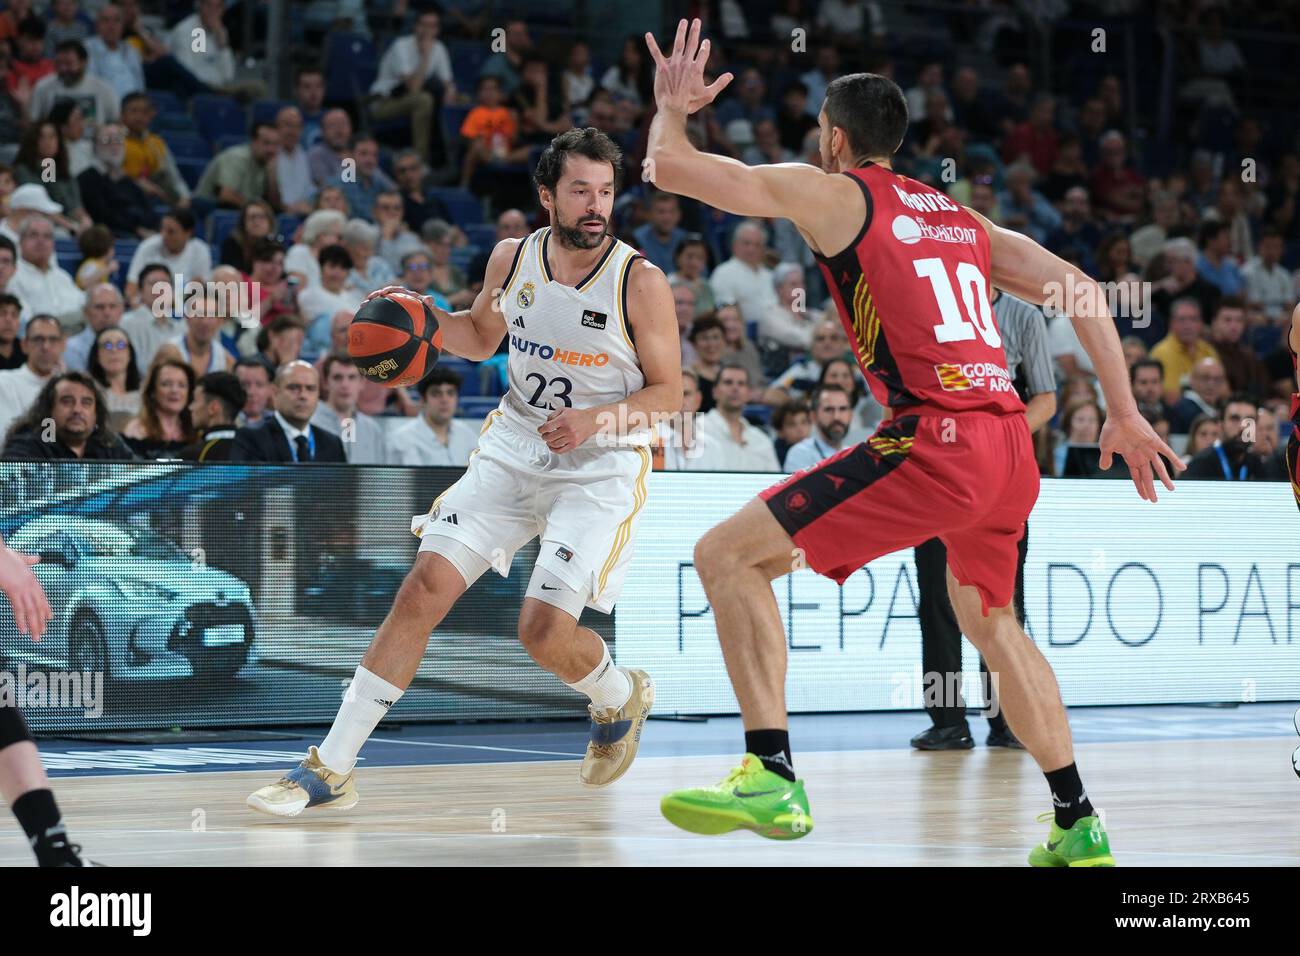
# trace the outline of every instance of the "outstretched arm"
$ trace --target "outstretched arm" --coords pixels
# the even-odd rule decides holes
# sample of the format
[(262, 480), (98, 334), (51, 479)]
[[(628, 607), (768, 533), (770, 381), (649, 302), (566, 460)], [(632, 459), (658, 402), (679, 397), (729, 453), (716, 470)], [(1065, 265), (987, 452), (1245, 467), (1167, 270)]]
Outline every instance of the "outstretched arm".
[(787, 218), (809, 235), (817, 235), (813, 228), (824, 229), (829, 213), (842, 209), (845, 202), (862, 204), (857, 188), (847, 183), (847, 190), (838, 183), (843, 177), (830, 176), (814, 166), (800, 163), (748, 166), (735, 159), (696, 150), (686, 135), (686, 117), (711, 102), (732, 81), (728, 72), (706, 86), (702, 74), (709, 55), (709, 40), (699, 41), (700, 21), (680, 21), (672, 53), (665, 58), (652, 34), (646, 33), (647, 46), (656, 64), (655, 93), (657, 108), (649, 133), (644, 175), (660, 189), (698, 200), (733, 214), (759, 218)]
[(39, 562), (39, 558), (14, 551), (0, 540), (0, 588), (8, 599), (19, 632), (40, 639), (52, 617), (52, 612), (42, 586), (31, 570), (31, 566)]
[[(991, 280), (996, 287), (1040, 306), (1051, 299), (1059, 303), (1069, 318), (1092, 363), (1106, 400), (1107, 416), (1101, 435), (1101, 468), (1108, 469), (1116, 453), (1125, 460), (1140, 496), (1149, 501), (1157, 500), (1153, 477), (1157, 475), (1168, 490), (1174, 487), (1166, 466), (1166, 458), (1179, 472), (1185, 468), (1180, 459), (1156, 433), (1139, 412), (1131, 390), (1126, 363), (1119, 338), (1103, 290), (1094, 279), (1024, 235), (998, 226), (973, 210), (968, 210), (981, 224), (990, 236)], [(1074, 289), (1073, 301), (1066, 301), (1065, 291)]]

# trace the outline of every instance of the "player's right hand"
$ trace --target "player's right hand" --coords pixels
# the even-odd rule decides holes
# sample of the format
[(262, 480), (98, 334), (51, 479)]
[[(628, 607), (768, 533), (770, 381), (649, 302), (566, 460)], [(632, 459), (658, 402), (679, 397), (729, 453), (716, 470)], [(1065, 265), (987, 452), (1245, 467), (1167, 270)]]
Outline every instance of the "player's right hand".
[(37, 638), (42, 636), (53, 615), (42, 585), (31, 570), (31, 566), (39, 563), (39, 557), (17, 552), (0, 542), (0, 588), (9, 600), (17, 627), (20, 633)]
[(1120, 413), (1108, 416), (1100, 434), (1100, 467), (1105, 470), (1110, 468), (1115, 454), (1121, 455), (1127, 465), (1138, 493), (1145, 501), (1158, 501), (1152, 475), (1158, 475), (1167, 490), (1175, 490), (1165, 461), (1172, 463), (1175, 471), (1182, 471), (1187, 467), (1135, 409), (1127, 413)]

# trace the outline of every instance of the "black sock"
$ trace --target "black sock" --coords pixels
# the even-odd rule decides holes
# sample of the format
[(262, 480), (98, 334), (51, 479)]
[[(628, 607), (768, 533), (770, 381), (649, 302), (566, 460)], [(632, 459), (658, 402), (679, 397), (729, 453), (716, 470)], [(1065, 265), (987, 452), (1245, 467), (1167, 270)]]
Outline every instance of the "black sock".
[(1068, 829), (1079, 819), (1094, 815), (1094, 810), (1084, 790), (1076, 764), (1072, 763), (1067, 766), (1045, 774), (1052, 795), (1056, 825), (1063, 829)]
[(793, 767), (788, 730), (782, 729), (765, 729), (745, 732), (745, 743), (746, 751), (759, 757), (766, 769), (792, 782), (796, 780)]
[(35, 853), (40, 867), (54, 866), (77, 865), (79, 860), (67, 840), (66, 832), (53, 792), (47, 788), (27, 792), (14, 802), (12, 810), (23, 829)]

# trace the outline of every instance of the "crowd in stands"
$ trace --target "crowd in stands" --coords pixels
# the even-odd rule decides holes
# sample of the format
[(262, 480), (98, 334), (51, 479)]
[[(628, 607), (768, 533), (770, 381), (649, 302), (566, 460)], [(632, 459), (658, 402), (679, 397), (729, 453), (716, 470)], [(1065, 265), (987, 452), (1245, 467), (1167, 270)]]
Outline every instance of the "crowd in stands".
[[(394, 283), (428, 294), (445, 310), (466, 308), (480, 291), (492, 246), (546, 224), (530, 176), (550, 138), (573, 125), (596, 126), (621, 145), (626, 169), (609, 228), (669, 276), (681, 339), (685, 411), (699, 414), (664, 429), (660, 468), (791, 472), (868, 438), (886, 413), (866, 386), (811, 252), (789, 222), (742, 219), (657, 190), (639, 176), (654, 105), (652, 67), (639, 35), (605, 50), (552, 26), (502, 16), (503, 50), (481, 4), (359, 3), (303, 3), (325, 49), (356, 54), (298, 61), (289, 98), (277, 100), (236, 28), (250, 4), (8, 0), (0, 17), (0, 145), (0, 215), (0, 456), (464, 464), (478, 434), (471, 423), (503, 389), (502, 354), (481, 364), (449, 359), (417, 389), (391, 390), (364, 381), (346, 355), (347, 322), (368, 293)], [(730, 89), (688, 121), (693, 142), (746, 163), (819, 162), (817, 115), (829, 80), (861, 69), (891, 75), (905, 91), (912, 120), (894, 167), (1040, 243), (1107, 284), (1140, 409), (1190, 463), (1188, 478), (1282, 480), (1295, 374), (1285, 340), (1300, 291), (1300, 141), (1244, 80), (1246, 58), (1210, 0), (1108, 4), (1110, 21), (1140, 30), (1177, 25), (1179, 43), (1169, 100), (1134, 94), (1133, 77), (1105, 68), (1084, 80), (1034, 74), (1014, 4), (944, 13), (952, 39), (940, 57), (896, 36), (897, 7), (848, 0), (718, 1), (698, 5), (712, 43), (707, 74), (735, 73)], [(1099, 477), (1097, 442), (1107, 413), (1088, 358), (1065, 315), (999, 295), (997, 319), (1023, 328), (1011, 367), (1027, 404), (1043, 475)], [(1152, 141), (1162, 108), (1176, 117), (1172, 143)], [(1095, 5), (1061, 1), (1049, 16), (1092, 15)], [(1249, 4), (1281, 30), (1289, 13)]]

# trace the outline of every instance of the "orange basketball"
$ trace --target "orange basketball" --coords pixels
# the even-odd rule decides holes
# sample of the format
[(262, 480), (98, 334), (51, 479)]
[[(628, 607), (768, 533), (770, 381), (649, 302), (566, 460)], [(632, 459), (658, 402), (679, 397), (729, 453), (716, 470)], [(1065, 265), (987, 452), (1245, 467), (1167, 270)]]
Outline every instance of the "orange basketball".
[(411, 292), (393, 292), (367, 301), (358, 309), (349, 327), (348, 346), (350, 355), (363, 376), (370, 381), (389, 387), (404, 387), (418, 384), (433, 370), (440, 356), (442, 335), (436, 316), (421, 297)]

